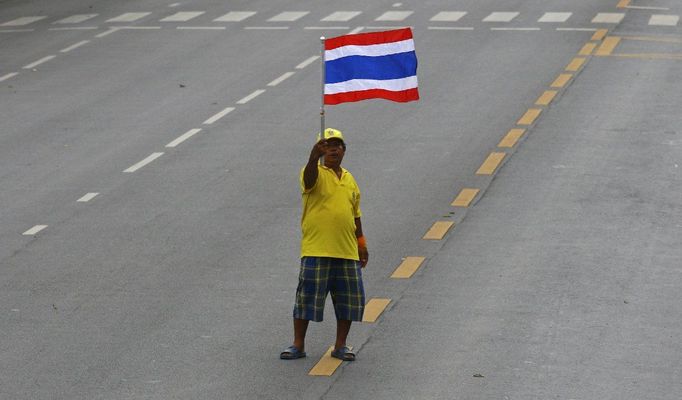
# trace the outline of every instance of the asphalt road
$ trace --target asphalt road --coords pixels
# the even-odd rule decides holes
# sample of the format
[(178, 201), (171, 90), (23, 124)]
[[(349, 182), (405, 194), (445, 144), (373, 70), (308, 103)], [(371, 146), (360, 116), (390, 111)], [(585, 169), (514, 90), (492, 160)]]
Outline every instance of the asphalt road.
[[(0, 338), (0, 399), (641, 399), (678, 399), (682, 388), (681, 306), (682, 272), (682, 115), (682, 31), (678, 25), (682, 7), (673, 0), (534, 1), (318, 2), (117, 1), (0, 1)], [(354, 324), (350, 339), (358, 354), (357, 362), (340, 366), (329, 378), (308, 375), (334, 340), (333, 311), (328, 307), (326, 321), (310, 327), (304, 360), (280, 361), (277, 355), (291, 340), (291, 312), (298, 272), (300, 201), (297, 179), (319, 129), (320, 75), (319, 37), (412, 25), (419, 64), (420, 101), (406, 104), (375, 100), (327, 107), (327, 125), (342, 129), (349, 145), (344, 165), (354, 174), (363, 192), (363, 225), (372, 258), (364, 273), (368, 297), (392, 300), (375, 323)], [(405, 257), (425, 257), (412, 278), (394, 280), (391, 275)], [(421, 239), (435, 222), (455, 223), (440, 241)], [(450, 205), (463, 189), (480, 190), (468, 207)], [(488, 174), (477, 172), (492, 152), (504, 155)], [(500, 142), (513, 128), (522, 134), (506, 148)]]

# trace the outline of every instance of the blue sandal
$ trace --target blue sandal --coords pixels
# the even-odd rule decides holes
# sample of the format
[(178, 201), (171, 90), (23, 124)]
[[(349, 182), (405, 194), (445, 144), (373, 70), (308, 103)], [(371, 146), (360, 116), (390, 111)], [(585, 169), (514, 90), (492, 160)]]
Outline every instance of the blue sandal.
[(306, 357), (306, 353), (299, 350), (299, 349), (292, 345), (287, 348), (283, 351), (282, 351), (280, 355), (280, 359), (286, 360), (290, 360), (303, 358)]
[(355, 361), (356, 355), (349, 347), (345, 346), (344, 347), (332, 351), (331, 354), (332, 357), (339, 359), (343, 361)]

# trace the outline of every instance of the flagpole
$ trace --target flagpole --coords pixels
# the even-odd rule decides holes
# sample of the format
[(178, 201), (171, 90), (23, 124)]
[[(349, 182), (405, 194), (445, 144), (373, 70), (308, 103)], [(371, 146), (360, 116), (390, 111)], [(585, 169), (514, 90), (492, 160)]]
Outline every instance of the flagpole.
[(320, 37), (321, 45), (321, 60), (322, 58), (321, 67), (321, 103), (320, 112), (321, 124), (321, 128), (320, 133), (321, 131), (322, 138), (324, 138), (325, 120), (324, 96), (325, 76), (325, 36)]

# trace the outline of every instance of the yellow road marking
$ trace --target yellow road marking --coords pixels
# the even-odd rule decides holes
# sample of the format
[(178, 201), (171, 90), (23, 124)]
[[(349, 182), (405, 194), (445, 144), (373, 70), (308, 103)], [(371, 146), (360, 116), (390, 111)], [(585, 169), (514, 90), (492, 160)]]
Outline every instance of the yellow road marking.
[(535, 104), (541, 106), (545, 106), (549, 105), (557, 93), (557, 91), (549, 90), (547, 90), (537, 99)]
[[(310, 370), (309, 375), (314, 376), (331, 376), (342, 363), (342, 361), (330, 356), (334, 346), (331, 346), (316, 365)], [(351, 349), (353, 347), (347, 346)]]
[(410, 278), (418, 269), (421, 265), (425, 259), (425, 257), (406, 257), (394, 272), (391, 276), (391, 278), (401, 279)]
[(436, 221), (429, 230), (423, 237), (422, 239), (427, 240), (440, 240), (446, 235), (449, 230), (455, 223), (451, 221)]
[(586, 58), (576, 57), (567, 65), (566, 70), (570, 72), (574, 72), (578, 71), (580, 67), (584, 64)]
[(534, 109), (530, 108), (532, 109), (528, 109), (526, 113), (521, 117), (517, 123), (519, 125), (530, 125), (535, 121), (542, 111), (541, 109)]
[(451, 204), (452, 206), (463, 207), (468, 207), (471, 202), (476, 196), (479, 192), (479, 189), (469, 188), (463, 188)]
[(515, 128), (509, 131), (506, 136), (502, 139), (498, 145), (498, 147), (509, 148), (513, 147), (516, 143), (522, 136), (525, 132), (525, 129)]
[(367, 322), (371, 323), (375, 322), (385, 309), (391, 301), (391, 299), (375, 298), (371, 298), (365, 306), (362, 322)]
[(572, 74), (560, 74), (556, 79), (551, 85), (552, 88), (561, 88), (565, 86), (572, 77)]
[(615, 36), (610, 36), (604, 39), (604, 40), (594, 55), (601, 56), (606, 56), (610, 55), (618, 44), (622, 38)]
[(595, 49), (597, 44), (595, 43), (586, 43), (581, 49), (578, 54), (582, 56), (586, 56), (591, 55), (594, 50)]
[(476, 173), (476, 175), (490, 175), (494, 172), (505, 157), (506, 153), (500, 152), (492, 152), (483, 163)]
[(578, 54), (582, 56), (584, 56), (591, 55), (594, 50), (596, 46), (596, 43), (586, 43), (582, 48)]
[(598, 29), (593, 35), (591, 39), (593, 41), (600, 41), (605, 37), (608, 32), (608, 30), (606, 29)]
[(620, 0), (618, 4), (617, 3), (617, 8), (627, 8), (629, 6), (630, 0)]

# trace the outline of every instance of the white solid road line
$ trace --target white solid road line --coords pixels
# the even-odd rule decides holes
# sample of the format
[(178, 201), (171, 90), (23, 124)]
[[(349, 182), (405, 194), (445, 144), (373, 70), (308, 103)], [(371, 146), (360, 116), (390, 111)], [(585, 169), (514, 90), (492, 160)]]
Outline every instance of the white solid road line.
[(96, 26), (71, 26), (69, 27), (64, 27), (48, 28), (49, 31), (60, 31), (79, 30), (95, 30), (99, 28)]
[(2, 82), (11, 78), (19, 74), (16, 72), (12, 72), (0, 77), (0, 82)]
[(44, 229), (48, 227), (48, 225), (35, 225), (35, 226), (23, 233), (22, 235), (31, 236), (36, 234)]
[(233, 107), (228, 107), (203, 122), (203, 124), (209, 125), (214, 123), (229, 113), (235, 110), (235, 108)]
[(474, 27), (446, 27), (434, 26), (430, 26), (426, 28), (430, 30), (453, 30), (470, 31), (474, 30)]
[(201, 131), (201, 129), (197, 128), (190, 130), (174, 140), (166, 145), (165, 147), (172, 148), (176, 147), (177, 146), (191, 137), (197, 133)]
[(245, 104), (252, 100), (266, 91), (267, 90), (261, 89), (257, 90), (256, 90), (247, 96), (238, 101), (237, 100), (237, 104)]
[(97, 196), (100, 193), (94, 192), (90, 192), (92, 193), (88, 193), (76, 201), (79, 202), (88, 202)]
[(89, 43), (89, 40), (84, 40), (82, 41), (77, 43), (61, 50), (59, 52), (66, 53), (70, 51), (86, 44)]
[(50, 55), (34, 62), (23, 67), (23, 69), (31, 69), (39, 65), (55, 58), (57, 56), (53, 55)]
[(146, 158), (123, 171), (123, 172), (130, 173), (134, 172), (145, 166), (150, 163), (164, 154), (163, 152), (155, 152)]
[(224, 26), (180, 26), (175, 29), (182, 30), (224, 30), (227, 28)]
[(267, 84), (267, 86), (277, 86), (277, 85), (290, 77), (296, 73), (294, 72), (286, 72), (286, 73)]
[(306, 67), (321, 57), (319, 56), (312, 56), (301, 63), (294, 68), (298, 69), (302, 69)]
[(27, 25), (40, 20), (47, 18), (47, 16), (34, 16), (30, 17), (23, 17), (0, 24), (0, 27), (11, 26), (22, 26)]
[(244, 27), (245, 30), (286, 30), (290, 28), (287, 26), (280, 26), (262, 27), (254, 26), (250, 26), (248, 27)]
[(508, 27), (510, 28), (502, 27), (491, 27), (490, 29), (493, 31), (538, 31), (542, 29), (538, 27)]
[(362, 27), (358, 27), (349, 32), (349, 34), (355, 34), (360, 32), (364, 30), (366, 28), (361, 26)]
[(588, 32), (590, 31), (592, 32), (597, 31), (597, 28), (556, 28), (557, 31), (584, 31)]
[(304, 27), (304, 30), (346, 30), (350, 29), (350, 27), (344, 26), (328, 26), (324, 27), (318, 26), (307, 26), (309, 27)]

